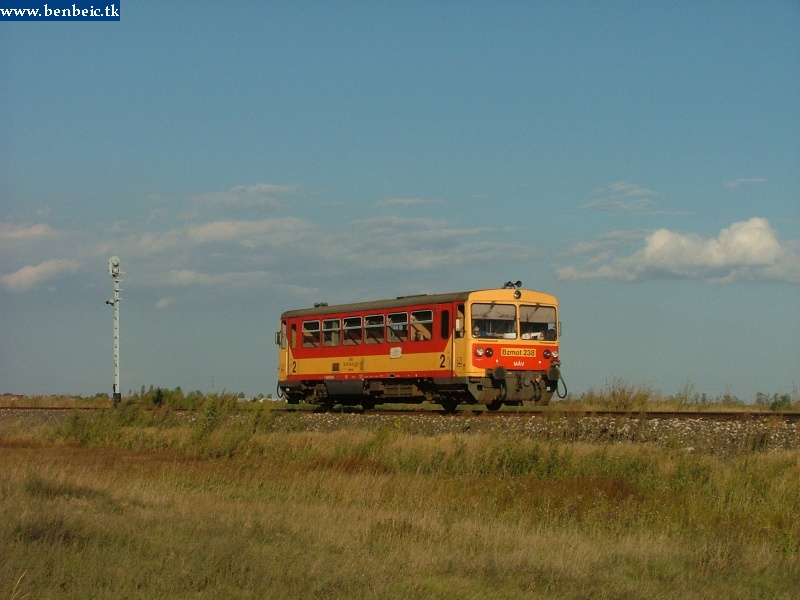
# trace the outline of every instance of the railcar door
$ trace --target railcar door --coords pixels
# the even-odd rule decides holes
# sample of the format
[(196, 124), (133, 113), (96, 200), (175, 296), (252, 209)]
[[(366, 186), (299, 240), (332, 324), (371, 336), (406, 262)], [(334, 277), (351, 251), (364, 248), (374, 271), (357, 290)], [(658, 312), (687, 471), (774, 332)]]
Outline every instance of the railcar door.
[(280, 331), (278, 333), (277, 341), (279, 345), (279, 381), (284, 381), (287, 379), (288, 371), (288, 359), (289, 355), (287, 339), (287, 326), (286, 321), (281, 321)]
[(451, 372), (454, 377), (462, 376), (466, 363), (465, 355), (467, 351), (467, 347), (465, 333), (466, 324), (464, 304), (458, 303), (453, 306), (452, 329), (450, 336), (451, 342), (450, 346), (451, 358)]
[(443, 375), (451, 378), (453, 369), (453, 349), (451, 341), (453, 328), (453, 319), (451, 305), (439, 305), (437, 308), (439, 328), (438, 337), (440, 342), (439, 346), (440, 352), (438, 359), (438, 363), (439, 369), (443, 371)]

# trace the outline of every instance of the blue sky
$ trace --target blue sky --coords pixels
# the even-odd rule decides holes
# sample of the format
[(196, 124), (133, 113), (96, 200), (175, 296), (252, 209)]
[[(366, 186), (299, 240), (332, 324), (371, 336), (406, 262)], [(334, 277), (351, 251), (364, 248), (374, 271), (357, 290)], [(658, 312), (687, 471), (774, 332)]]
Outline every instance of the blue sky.
[(800, 4), (786, 0), (759, 2), (403, 2), (121, 2), (119, 23), (0, 22), (0, 392), (92, 394), (113, 389), (113, 364), (110, 255), (120, 256), (123, 271), (120, 328), (122, 392), (146, 386), (268, 394), (275, 391), (277, 356), (272, 340), (280, 312), (324, 301), (331, 303), (495, 287), (510, 279), (557, 295), (561, 302), (563, 374), (573, 394), (620, 380), (670, 394), (685, 389), (752, 400), (756, 392), (791, 392), (800, 381)]

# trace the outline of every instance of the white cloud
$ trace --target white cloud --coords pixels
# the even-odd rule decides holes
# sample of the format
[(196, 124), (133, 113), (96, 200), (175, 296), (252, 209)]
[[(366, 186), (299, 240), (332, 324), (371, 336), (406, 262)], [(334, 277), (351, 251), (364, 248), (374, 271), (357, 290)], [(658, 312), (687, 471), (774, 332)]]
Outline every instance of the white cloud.
[(168, 307), (172, 305), (175, 301), (175, 297), (165, 297), (158, 300), (155, 305), (156, 309), (163, 309)]
[(345, 270), (428, 270), (465, 264), (485, 265), (494, 261), (499, 262), (508, 261), (510, 256), (520, 261), (533, 255), (532, 247), (511, 242), (475, 241), (476, 237), (491, 235), (492, 231), (489, 227), (463, 228), (453, 227), (449, 222), (423, 218), (407, 218), (395, 216), (383, 216), (355, 221), (319, 239), (319, 259), (336, 257), (336, 267)]
[(78, 262), (74, 260), (64, 259), (51, 259), (43, 262), (37, 265), (32, 265), (26, 266), (11, 274), (0, 276), (0, 282), (8, 289), (13, 292), (23, 292), (34, 288), (41, 283), (52, 279), (64, 274), (77, 272), (80, 266)]
[(595, 194), (600, 197), (584, 205), (584, 207), (606, 211), (616, 211), (643, 212), (647, 214), (656, 214), (653, 209), (655, 204), (651, 197), (659, 195), (656, 191), (628, 182), (623, 181), (614, 183), (607, 187), (596, 190)]
[[(704, 239), (699, 236), (662, 229), (657, 230), (644, 237), (644, 247), (627, 256), (619, 257), (614, 248), (610, 253), (607, 247), (600, 253), (588, 257), (583, 267), (567, 266), (556, 271), (561, 279), (586, 279), (597, 278), (628, 281), (656, 278), (673, 278), (696, 279), (719, 283), (741, 280), (768, 280), (800, 283), (800, 256), (779, 242), (776, 233), (765, 218), (753, 218), (747, 221), (735, 223), (723, 230), (716, 238)], [(583, 255), (587, 254), (588, 247), (583, 247)]]
[(591, 202), (583, 206), (589, 208), (593, 208), (598, 210), (609, 211), (618, 210), (634, 212), (640, 212), (649, 210), (654, 206), (654, 202), (650, 200), (646, 199), (627, 201), (617, 198), (603, 198)]
[(115, 252), (121, 254), (140, 256), (149, 256), (161, 254), (168, 254), (180, 251), (186, 245), (185, 236), (185, 230), (176, 229), (163, 233), (146, 232), (142, 234), (137, 238), (135, 234), (129, 234), (126, 238), (117, 240), (116, 243), (108, 246), (106, 251), (110, 251), (115, 247), (123, 247)]
[(420, 198), (397, 198), (389, 198), (376, 202), (375, 206), (382, 208), (400, 206), (413, 206), (433, 203)]
[(294, 186), (289, 186), (262, 183), (251, 186), (237, 186), (222, 192), (214, 192), (200, 195), (189, 198), (193, 202), (210, 205), (222, 205), (228, 207), (234, 206), (246, 208), (254, 207), (279, 208), (284, 204), (278, 198), (293, 194), (298, 189)]
[(169, 275), (171, 284), (179, 286), (212, 286), (221, 285), (235, 287), (249, 287), (256, 283), (264, 283), (268, 278), (268, 274), (263, 272), (235, 272), (213, 273), (201, 273), (197, 271), (188, 269), (170, 271)]
[(618, 182), (608, 186), (614, 195), (624, 197), (639, 197), (656, 195), (658, 194), (654, 191), (629, 182)]
[[(158, 290), (150, 305), (163, 310), (180, 301), (182, 292), (200, 288), (217, 291), (273, 288), (287, 282), (347, 282), (386, 280), (413, 273), (413, 281), (422, 288), (426, 281), (435, 281), (440, 270), (476, 268), (485, 273), (499, 265), (523, 263), (537, 256), (533, 244), (498, 226), (461, 226), (448, 220), (403, 217), (389, 214), (347, 221), (336, 210), (320, 210), (320, 214), (310, 218), (288, 217), (261, 219), (201, 219), (199, 215), (187, 223), (169, 225), (162, 212), (140, 224), (125, 222), (99, 225), (84, 232), (63, 232), (41, 226), (6, 226), (1, 230), (7, 238), (38, 240), (16, 252), (13, 265), (35, 265), (4, 276), (0, 282), (8, 290), (25, 291), (80, 263), (97, 265), (82, 273), (87, 286), (96, 286), (106, 279), (105, 263), (112, 254), (121, 258), (125, 273), (125, 285), (130, 288), (147, 286)], [(52, 256), (70, 256), (74, 261), (45, 261)]]
[(53, 234), (54, 230), (47, 225), (40, 223), (29, 226), (19, 225), (14, 225), (7, 223), (0, 223), (0, 240), (24, 240), (37, 239), (48, 236)]
[(279, 241), (286, 241), (287, 234), (294, 236), (316, 229), (316, 225), (302, 219), (291, 217), (286, 218), (251, 221), (244, 220), (236, 221), (226, 220), (188, 226), (185, 230), (186, 237), (191, 244), (202, 244), (224, 242), (232, 242), (250, 247), (275, 243)]
[(135, 270), (139, 281), (157, 285), (184, 287), (217, 287), (255, 288), (300, 276), (310, 278), (351, 276), (355, 273), (387, 274), (415, 270), (421, 273), (463, 265), (490, 265), (530, 259), (536, 254), (530, 245), (511, 241), (496, 241), (496, 231), (488, 227), (460, 228), (449, 222), (426, 218), (408, 218), (386, 215), (367, 219), (331, 224), (292, 217), (254, 221), (230, 220), (194, 224), (160, 233), (145, 233), (137, 239), (132, 236), (114, 250), (116, 254), (127, 259), (127, 264), (148, 264)]
[(741, 178), (725, 183), (725, 187), (732, 188), (737, 188), (742, 185), (746, 184), (757, 183), (755, 184), (765, 183), (767, 180), (763, 178)]

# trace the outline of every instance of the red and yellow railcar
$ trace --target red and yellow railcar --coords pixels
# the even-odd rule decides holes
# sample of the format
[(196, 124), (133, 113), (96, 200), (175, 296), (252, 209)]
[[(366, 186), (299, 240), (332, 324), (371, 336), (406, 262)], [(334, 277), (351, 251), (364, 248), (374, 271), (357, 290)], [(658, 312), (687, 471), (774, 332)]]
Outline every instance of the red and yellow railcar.
[(333, 306), (323, 305), (282, 313), (276, 340), (279, 346), (279, 391), (292, 403), (306, 402), (326, 406), (359, 404), (366, 408), (393, 402), (411, 403), (427, 401), (441, 404), (445, 409), (452, 410), (459, 404), (482, 404), (493, 410), (504, 404), (518, 405), (526, 401), (546, 406), (561, 380), (559, 353), (560, 327), (557, 298), (545, 293), (521, 289), (510, 282), (502, 288), (443, 294), (414, 296)]

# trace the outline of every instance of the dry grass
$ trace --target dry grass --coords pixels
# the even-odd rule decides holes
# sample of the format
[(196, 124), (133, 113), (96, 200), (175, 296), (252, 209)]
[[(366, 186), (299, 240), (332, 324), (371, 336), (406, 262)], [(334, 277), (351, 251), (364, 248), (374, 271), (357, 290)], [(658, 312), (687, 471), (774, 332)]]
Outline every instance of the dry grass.
[(87, 408), (106, 408), (112, 406), (112, 400), (107, 397), (84, 398), (71, 396), (59, 395), (35, 396), (17, 396), (10, 394), (4, 394), (0, 396), (0, 408), (11, 407), (34, 407)]
[(480, 431), (437, 433), (410, 432), (404, 421), (369, 429), (359, 420), (309, 432), (304, 418), (290, 419), (264, 414), (252, 421), (215, 415), (212, 426), (163, 414), (157, 418), (122, 411), (109, 415), (77, 415), (60, 424), (25, 430), (0, 420), (0, 597), (61, 598), (156, 597), (317, 598), (796, 598), (800, 586), (800, 449), (744, 450), (723, 455), (652, 444), (554, 441), (536, 436)]

